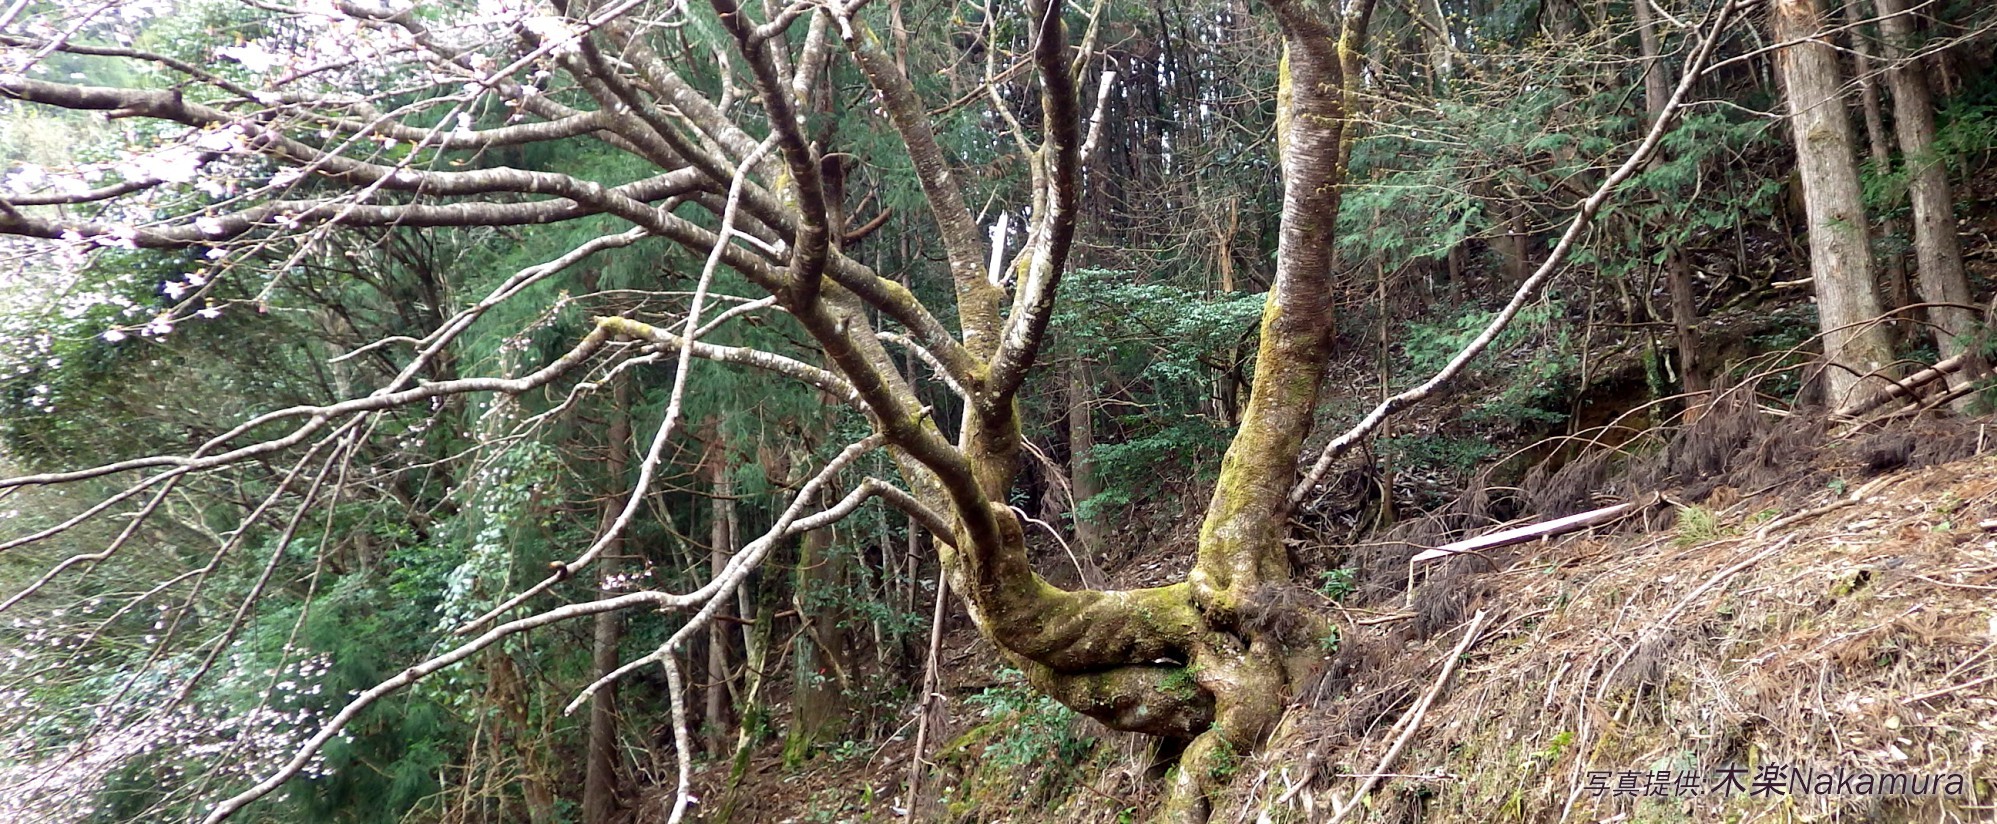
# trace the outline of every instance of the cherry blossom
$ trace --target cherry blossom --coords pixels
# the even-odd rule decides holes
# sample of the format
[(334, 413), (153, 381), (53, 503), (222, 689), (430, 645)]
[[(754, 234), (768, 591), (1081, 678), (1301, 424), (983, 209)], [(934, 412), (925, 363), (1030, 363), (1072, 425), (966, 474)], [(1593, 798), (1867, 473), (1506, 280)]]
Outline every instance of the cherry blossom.
[(266, 74), (283, 62), (285, 58), (264, 48), (261, 44), (253, 42), (245, 45), (226, 47), (215, 49), (218, 55), (232, 59), (238, 62), (251, 72), (257, 74)]

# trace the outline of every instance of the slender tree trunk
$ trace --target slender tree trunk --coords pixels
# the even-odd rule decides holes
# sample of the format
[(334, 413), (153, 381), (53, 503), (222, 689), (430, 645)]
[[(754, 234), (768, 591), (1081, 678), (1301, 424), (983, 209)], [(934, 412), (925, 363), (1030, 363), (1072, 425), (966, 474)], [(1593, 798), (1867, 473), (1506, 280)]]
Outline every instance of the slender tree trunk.
[[(1667, 240), (1664, 251), (1665, 267), (1682, 389), (1686, 394), (1686, 421), (1695, 420), (1701, 411), (1710, 383), (1700, 357), (1699, 322), (1694, 285), (1694, 270), (1676, 240)], [(1661, 59), (1661, 48), (1655, 25), (1653, 12), (1646, 0), (1638, 0), (1634, 4), (1641, 54), (1646, 64), (1645, 81), (1646, 114), (1652, 124), (1666, 113), (1672, 85), (1669, 70)], [(1664, 161), (1661, 152), (1652, 162), (1653, 169)]]
[[(726, 752), (726, 734), (729, 723), (729, 649), (727, 621), (713, 619), (708, 626), (704, 726), (707, 752), (716, 759)], [(726, 443), (720, 425), (711, 426), (710, 480), (712, 488), (709, 562), (711, 579), (719, 579), (725, 571), (727, 562), (737, 548), (729, 525), (733, 519), (734, 493)], [(721, 618), (728, 610), (724, 606), (716, 617)]]
[[(1239, 345), (1228, 348), (1226, 361), (1230, 366), (1215, 377), (1214, 400), (1216, 415), (1230, 427), (1238, 425), (1239, 409), (1239, 398), (1242, 386), (1233, 365), (1240, 361)], [(1233, 239), (1239, 228), (1239, 201), (1230, 200), (1227, 207), (1227, 224), (1219, 240), (1218, 261), (1220, 279), (1219, 290), (1225, 296), (1238, 291), (1233, 259)]]
[(1506, 233), (1492, 240), (1492, 245), (1504, 260), (1505, 273), (1509, 284), (1521, 283), (1530, 275), (1535, 267), (1532, 263), (1533, 244), (1526, 219), (1524, 206), (1516, 206), (1506, 221)]
[(795, 763), (806, 758), (814, 745), (844, 730), (850, 715), (846, 694), (850, 657), (845, 630), (840, 625), (844, 616), (830, 598), (838, 590), (843, 578), (830, 555), (833, 545), (831, 528), (810, 531), (803, 536), (798, 563), (796, 605), (803, 626), (795, 641), (795, 675), (792, 723), (785, 749), (785, 760)]
[[(1883, 114), (1881, 97), (1876, 79), (1877, 62), (1872, 55), (1872, 44), (1863, 31), (1854, 27), (1864, 15), (1861, 5), (1853, 2), (1845, 7), (1846, 21), (1854, 26), (1850, 34), (1861, 97), (1861, 110), (1866, 131), (1869, 154), (1875, 168), (1883, 173), (1891, 168), (1891, 149)], [(1898, 250), (1897, 243), (1883, 253), (1881, 290), (1885, 308), (1898, 309), (1913, 302), (1904, 255)], [(1881, 221), (1880, 234), (1895, 241), (1903, 235), (1898, 220), (1889, 217)]]
[(556, 800), (540, 755), (543, 751), (542, 743), (532, 735), (532, 721), (526, 687), (512, 658), (504, 652), (497, 652), (491, 656), (489, 676), (496, 702), (506, 722), (495, 734), (495, 743), (500, 753), (519, 753), (517, 775), (527, 810), (529, 824), (553, 824), (556, 820)]
[[(1075, 509), (1071, 514), (1074, 520), (1075, 551), (1093, 568), (1102, 545), (1103, 531), (1099, 518), (1085, 517), (1081, 505), (1102, 492), (1102, 484), (1091, 454), (1094, 446), (1093, 409), (1096, 400), (1088, 362), (1078, 357), (1070, 362), (1068, 369), (1068, 408), (1067, 419), (1070, 451), (1069, 478)], [(1085, 582), (1090, 586), (1100, 585), (1099, 581)]]
[(921, 687), (917, 705), (917, 729), (911, 761), (905, 805), (912, 820), (929, 820), (922, 790), (922, 779), (931, 744), (938, 736), (946, 720), (946, 705), (937, 699), (941, 697), (940, 657), (948, 597), (948, 576), (939, 574)]
[(1806, 208), (1811, 262), (1827, 364), (1825, 372), (1826, 404), (1834, 408), (1854, 402), (1883, 381), (1866, 381), (1867, 375), (1882, 374), (1892, 361), (1891, 345), (1883, 327), (1874, 321), (1883, 314), (1874, 279), (1865, 212), (1853, 150), (1854, 135), (1841, 100), (1841, 77), (1836, 52), (1823, 40), (1824, 20), (1819, 0), (1773, 0), (1774, 37), (1781, 42), (1797, 42), (1781, 49), (1776, 60), (1784, 82)]
[(1451, 304), (1460, 303), (1463, 284), (1468, 268), (1466, 244), (1459, 242), (1452, 245), (1446, 256), (1447, 298)]
[(1433, 12), (1434, 29), (1423, 27), (1428, 45), (1428, 64), (1430, 68), (1431, 92), (1440, 96), (1455, 74), (1455, 46), (1451, 41), (1453, 25), (1443, 7), (1442, 0), (1415, 0), (1419, 10), (1415, 14), (1426, 15)]
[[(617, 736), (616, 682), (612, 682), (599, 691), (590, 702), (588, 734), (585, 747), (585, 767), (582, 817), (584, 824), (608, 824), (617, 812), (619, 776)], [(629, 460), (629, 379), (622, 373), (614, 378), (608, 425), (605, 470), (611, 495), (605, 501), (602, 518), (606, 527), (614, 518), (619, 505), (615, 492), (624, 490)], [(623, 613), (614, 611), (597, 614), (593, 620), (592, 659), (592, 680), (606, 676), (619, 665), (618, 649), (623, 633)], [(603, 578), (615, 578), (622, 569), (623, 540), (619, 537), (607, 545), (599, 564)]]
[(738, 726), (734, 755), (730, 771), (730, 806), (734, 803), (733, 792), (745, 774), (751, 753), (758, 740), (757, 735), (768, 716), (768, 709), (761, 700), (761, 691), (767, 680), (766, 669), (775, 611), (765, 604), (742, 611), (745, 616), (754, 615), (755, 625), (744, 624), (744, 685), (742, 691), (742, 721)]
[[(1971, 349), (1978, 319), (1971, 303), (1954, 212), (1954, 200), (1946, 170), (1934, 155), (1935, 124), (1932, 94), (1921, 62), (1907, 57), (1913, 50), (1913, 25), (1904, 0), (1876, 0), (1886, 41), (1885, 56), (1895, 62), (1886, 74), (1893, 99), (1895, 129), (1907, 167), (1919, 292), (1923, 301), (1932, 304), (1927, 310), (1941, 359), (1948, 359)], [(1978, 380), (1988, 370), (1979, 357), (1949, 377), (1949, 387), (1953, 389)]]

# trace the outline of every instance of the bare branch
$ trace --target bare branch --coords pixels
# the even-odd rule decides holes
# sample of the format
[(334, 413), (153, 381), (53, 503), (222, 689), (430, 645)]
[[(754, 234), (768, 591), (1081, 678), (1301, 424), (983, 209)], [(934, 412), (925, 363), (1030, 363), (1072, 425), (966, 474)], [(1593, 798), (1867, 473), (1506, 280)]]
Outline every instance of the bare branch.
[(572, 604), (498, 626), (459, 647), (416, 664), (358, 694), (302, 745), (289, 761), (253, 786), (217, 804), (203, 820), (204, 824), (218, 824), (252, 803), (266, 796), (300, 773), (327, 743), (369, 706), (430, 675), (459, 663), (491, 645), (512, 635), (565, 620), (640, 606), (667, 606), (672, 598), (659, 592), (645, 591), (617, 597)]
[(571, 714), (603, 687), (650, 663), (668, 661), (681, 643), (703, 627), (747, 574), (758, 566), (769, 551), (789, 536), (829, 525), (855, 510), (871, 494), (864, 485), (827, 511), (807, 518), (801, 515), (831, 479), (863, 455), (879, 447), (885, 439), (876, 434), (846, 447), (802, 486), (768, 531), (738, 551), (728, 561), (722, 572), (698, 590), (680, 597), (704, 604), (703, 608), (678, 631), (651, 653), (626, 664), (599, 678), (576, 696), (564, 709), (564, 714)]
[[(933, 131), (919, 97), (904, 71), (883, 51), (876, 35), (842, 8), (833, 8), (843, 42), (868, 80), (881, 95), (888, 117), (910, 153), (927, 203), (938, 225), (956, 289), (965, 346), (977, 357), (984, 358), (996, 350), (1000, 331), (999, 310), (1004, 294), (983, 277), (983, 245), (977, 225), (963, 200), (962, 190)], [(969, 386), (983, 386), (979, 373), (958, 376)]]
[[(622, 535), (642, 503), (663, 457), (663, 450), (680, 421), (684, 394), (695, 344), (705, 297), (718, 265), (729, 247), (744, 182), (748, 171), (774, 141), (767, 141), (748, 156), (737, 170), (716, 240), (702, 272), (690, 305), (684, 327), (688, 345), (681, 347), (666, 411), (648, 450), (641, 462), (638, 477), (622, 508), (585, 551), (572, 561), (559, 565), (549, 577), (458, 629), (457, 634), (468, 633), (550, 588), (591, 564), (602, 552)], [(602, 319), (591, 336), (617, 329), (616, 319)]]
[(1063, 0), (1028, 0), (1028, 11), (1036, 19), (1034, 58), (1042, 89), (1044, 143), (1039, 153), (1044, 167), (1046, 194), (1036, 230), (1017, 306), (1007, 321), (1004, 340), (992, 360), (988, 402), (994, 405), (1008, 404), (1036, 359), (1054, 307), (1056, 291), (1065, 271), (1075, 232), (1082, 157), (1078, 92), (1071, 69), (1072, 56), (1061, 14)]
[(689, 347), (685, 338), (662, 329), (621, 317), (596, 318), (598, 324), (625, 338), (648, 341), (656, 344), (664, 351), (690, 353), (692, 357), (713, 361), (754, 367), (787, 376), (811, 385), (849, 404), (856, 404), (859, 399), (857, 393), (849, 382), (832, 372), (782, 355), (743, 347), (735, 347), (695, 342)]
[[(214, 216), (193, 216), (175, 225), (137, 226), (43, 218), (0, 209), (0, 233), (47, 239), (79, 238), (84, 239), (113, 238), (144, 248), (177, 248), (222, 242), (262, 229), (281, 228), (296, 224), (328, 223), (345, 226), (396, 226), (412, 228), (551, 224), (602, 213), (603, 209), (563, 198), (520, 202), (479, 201), (429, 204), (374, 205), (327, 201), (276, 201)], [(705, 178), (693, 170), (683, 169), (606, 190), (606, 194), (616, 199), (647, 203), (679, 196), (698, 190)], [(15, 205), (41, 205), (35, 198), (14, 197), (6, 201)], [(58, 199), (50, 195), (42, 200), (58, 203), (82, 202), (101, 198)]]
[(472, 378), (426, 384), (402, 391), (383, 393), (324, 406), (301, 406), (260, 415), (207, 442), (195, 455), (226, 443), (258, 427), (290, 418), (307, 418), (306, 423), (285, 436), (207, 457), (157, 456), (127, 460), (86, 469), (0, 479), (0, 488), (65, 483), (139, 469), (169, 467), (191, 471), (210, 469), (279, 450), (298, 443), (331, 420), (349, 415), (401, 406), (439, 396), (475, 392), (524, 393), (553, 381), (599, 350), (611, 333), (599, 327), (562, 357), (537, 372), (516, 379)]

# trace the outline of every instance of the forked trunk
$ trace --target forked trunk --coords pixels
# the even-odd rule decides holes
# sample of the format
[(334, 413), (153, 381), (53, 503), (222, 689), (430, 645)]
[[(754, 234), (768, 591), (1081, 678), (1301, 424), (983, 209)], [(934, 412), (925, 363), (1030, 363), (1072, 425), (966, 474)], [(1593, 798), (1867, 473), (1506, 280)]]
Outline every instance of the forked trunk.
[[(1188, 741), (1156, 817), (1163, 822), (1204, 822), (1213, 798), (1241, 759), (1260, 749), (1296, 689), (1320, 661), (1324, 618), (1299, 606), (1284, 538), (1299, 458), (1315, 415), (1334, 338), (1333, 244), (1349, 145), (1348, 114), (1357, 98), (1363, 35), (1373, 6), (1369, 0), (1341, 4), (1342, 16), (1289, 0), (1269, 0), (1286, 42), (1278, 95), (1277, 139), (1284, 189), (1276, 271), (1263, 313), (1251, 390), (1204, 516), (1194, 568), (1183, 583), (1125, 591), (1062, 590), (1037, 575), (1028, 557), (1021, 522), (1006, 502), (1019, 472), (1023, 445), (1018, 411), (1007, 388), (994, 397), (973, 374), (957, 449), (963, 463), (942, 462), (929, 501), (955, 515), (955, 529), (940, 551), (951, 585), (984, 635), (1043, 693), (1111, 727)], [(961, 277), (958, 284), (968, 346), (981, 358), (1000, 325), (995, 303), (978, 295), (985, 281)], [(1058, 22), (1040, 32), (1038, 61), (1065, 68), (1069, 59)], [(1040, 224), (1023, 260), (1054, 261), (1052, 221)], [(1047, 110), (1073, 115), (1069, 90), (1043, 89)], [(915, 433), (894, 433), (903, 449), (916, 444)], [(1092, 435), (1071, 421), (1071, 435)], [(938, 212), (949, 223), (956, 206)]]

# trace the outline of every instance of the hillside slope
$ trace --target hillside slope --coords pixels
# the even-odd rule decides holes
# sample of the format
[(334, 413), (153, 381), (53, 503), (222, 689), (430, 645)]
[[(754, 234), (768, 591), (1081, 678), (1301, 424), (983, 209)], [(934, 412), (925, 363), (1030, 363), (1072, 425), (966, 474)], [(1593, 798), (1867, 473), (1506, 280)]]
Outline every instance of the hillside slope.
[[(1607, 531), (1516, 548), (1501, 556), (1448, 560), (1403, 598), (1406, 609), (1337, 607), (1343, 626), (1323, 684), (1296, 702), (1267, 755), (1240, 764), (1216, 822), (1332, 822), (1369, 776), (1381, 777), (1343, 820), (1385, 822), (1594, 821), (1945, 821), (1990, 819), (1997, 763), (1997, 462), (1977, 425), (1976, 457), (1885, 475), (1838, 450), (1755, 496), (1714, 492), (1703, 506), (1665, 504)], [(953, 632), (951, 730), (936, 755), (920, 817), (951, 822), (1139, 821), (1152, 803), (1166, 754), (1045, 705), (1006, 679), (973, 633)], [(773, 751), (760, 756), (732, 795), (711, 772), (712, 813), (732, 806), (732, 821), (908, 821), (900, 791), (911, 747), (905, 737), (786, 770)], [(1435, 686), (1453, 650), (1466, 648), (1443, 687)], [(1382, 761), (1412, 721), (1416, 728), (1394, 758)]]
[[(1350, 821), (1459, 821), (1975, 820), (1989, 818), (1997, 769), (1997, 484), (1997, 454), (1852, 483), (1835, 477), (1814, 491), (1787, 489), (1712, 507), (1688, 507), (1671, 531), (1573, 539), (1525, 548), (1505, 558), (1451, 560), (1461, 571), (1437, 574), (1428, 584), (1475, 588), (1485, 619), (1452, 681), (1417, 722), (1418, 730)], [(1461, 625), (1416, 642), (1400, 624), (1414, 615), (1352, 616), (1333, 687), (1293, 712), (1277, 748), (1242, 773), (1232, 821), (1249, 808), (1259, 820), (1325, 821), (1379, 765), (1466, 629)], [(1941, 779), (1929, 797), (1883, 797), (1879, 774)], [(1961, 776), (1966, 797), (1938, 798), (1949, 776)], [(1811, 794), (1826, 773), (1835, 795)], [(1869, 796), (1859, 774), (1876, 776)]]

